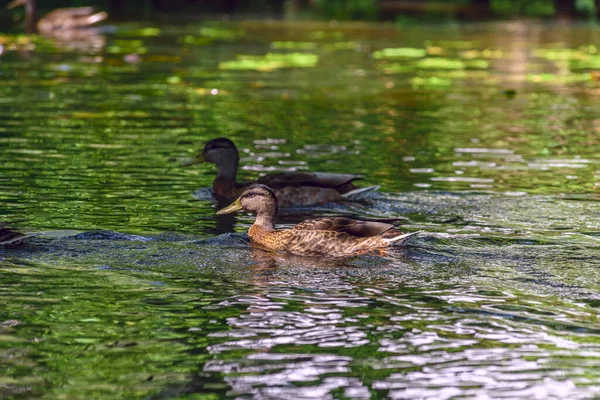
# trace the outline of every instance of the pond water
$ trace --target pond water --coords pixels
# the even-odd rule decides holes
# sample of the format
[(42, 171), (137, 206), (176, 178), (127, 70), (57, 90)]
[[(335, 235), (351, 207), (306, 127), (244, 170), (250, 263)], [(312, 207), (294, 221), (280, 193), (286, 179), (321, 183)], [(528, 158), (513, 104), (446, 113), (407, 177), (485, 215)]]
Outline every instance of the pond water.
[[(260, 22), (214, 23), (148, 27), (122, 25), (113, 33), (76, 49), (42, 38), (0, 35), (0, 220), (34, 235), (22, 249), (0, 249), (0, 398), (198, 398), (440, 399), (461, 398), (591, 399), (600, 396), (600, 70), (600, 30), (595, 26), (516, 22), (421, 26)], [(315, 260), (269, 254), (250, 248), (244, 235), (254, 218), (247, 214), (217, 220), (208, 189), (216, 172), (213, 164), (181, 168), (178, 161), (197, 153), (206, 141), (223, 135), (234, 140), (242, 152), (243, 177), (250, 179), (269, 171), (306, 170), (363, 174), (365, 183), (383, 186), (367, 203), (324, 205), (316, 208), (285, 210), (279, 221), (283, 226), (312, 216), (342, 214), (381, 218), (408, 217), (406, 231), (425, 231), (408, 245), (381, 256), (364, 256), (343, 260)]]

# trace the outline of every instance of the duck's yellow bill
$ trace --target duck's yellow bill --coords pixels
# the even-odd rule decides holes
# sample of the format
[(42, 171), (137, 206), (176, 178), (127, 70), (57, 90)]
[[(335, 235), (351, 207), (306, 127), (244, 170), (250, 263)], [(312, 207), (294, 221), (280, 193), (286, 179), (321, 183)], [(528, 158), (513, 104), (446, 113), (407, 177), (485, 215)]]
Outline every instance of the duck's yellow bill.
[(218, 215), (228, 214), (241, 210), (243, 207), (240, 202), (239, 197), (237, 200), (228, 206), (216, 212), (217, 216)]
[(196, 156), (197, 157), (190, 158), (181, 162), (180, 165), (181, 167), (189, 166), (206, 162), (206, 161), (202, 153), (201, 153)]

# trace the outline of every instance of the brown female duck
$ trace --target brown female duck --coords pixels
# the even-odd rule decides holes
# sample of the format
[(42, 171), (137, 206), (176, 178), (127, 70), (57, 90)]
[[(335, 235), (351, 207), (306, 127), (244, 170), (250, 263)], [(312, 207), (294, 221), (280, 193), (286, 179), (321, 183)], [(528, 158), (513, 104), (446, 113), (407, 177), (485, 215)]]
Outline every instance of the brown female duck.
[(216, 163), (217, 167), (217, 176), (213, 182), (213, 189), (215, 197), (220, 201), (230, 201), (240, 196), (246, 188), (255, 183), (266, 185), (274, 191), (279, 202), (279, 206), (283, 208), (294, 206), (305, 206), (337, 201), (357, 199), (366, 192), (376, 190), (381, 186), (373, 186), (362, 188), (355, 187), (352, 182), (362, 178), (358, 175), (311, 172), (290, 172), (265, 175), (254, 182), (237, 183), (237, 177), (239, 154), (237, 148), (231, 140), (226, 138), (217, 138), (208, 142), (201, 153), (193, 159), (183, 162), (183, 166), (206, 162)]
[(25, 6), (26, 14), (26, 33), (38, 33), (47, 36), (71, 36), (77, 39), (77, 32), (86, 32), (94, 24), (107, 18), (107, 13), (103, 12), (95, 12), (94, 7), (76, 7), (56, 9), (39, 19), (37, 17), (37, 9), (35, 0), (14, 0), (8, 4), (7, 8), (14, 8), (20, 6)]
[(395, 229), (392, 224), (373, 221), (362, 221), (341, 217), (320, 218), (303, 222), (288, 229), (275, 230), (274, 221), (277, 211), (277, 199), (273, 191), (266, 186), (258, 184), (248, 187), (238, 199), (230, 205), (217, 212), (217, 214), (228, 214), (242, 209), (256, 213), (256, 219), (248, 232), (253, 244), (270, 251), (290, 253), (305, 256), (315, 256), (346, 257), (390, 247), (394, 244), (402, 244), (418, 232), (405, 234)]

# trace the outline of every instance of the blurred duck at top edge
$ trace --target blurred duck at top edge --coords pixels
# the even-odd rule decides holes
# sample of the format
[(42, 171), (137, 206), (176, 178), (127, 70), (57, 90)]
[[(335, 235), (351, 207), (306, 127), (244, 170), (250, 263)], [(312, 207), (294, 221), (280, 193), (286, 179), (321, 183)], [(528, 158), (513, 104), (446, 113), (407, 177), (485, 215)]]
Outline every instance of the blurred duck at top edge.
[(11, 9), (21, 6), (25, 7), (26, 32), (29, 34), (38, 34), (65, 42), (83, 42), (96, 40), (102, 32), (100, 28), (92, 26), (95, 24), (106, 19), (109, 15), (105, 12), (96, 12), (93, 7), (81, 7), (61, 8), (57, 9), (38, 19), (37, 10), (37, 5), (35, 0), (13, 0), (6, 8)]

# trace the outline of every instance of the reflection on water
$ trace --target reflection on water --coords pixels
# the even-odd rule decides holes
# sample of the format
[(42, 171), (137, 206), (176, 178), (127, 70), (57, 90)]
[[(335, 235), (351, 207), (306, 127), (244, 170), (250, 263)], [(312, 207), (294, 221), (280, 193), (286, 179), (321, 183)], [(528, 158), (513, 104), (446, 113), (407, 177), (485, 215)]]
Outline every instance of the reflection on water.
[[(338, 398), (594, 398), (600, 395), (600, 351), (598, 340), (600, 206), (598, 202), (599, 169), (595, 30), (585, 27), (515, 23), (395, 29), (391, 27), (260, 24), (241, 24), (150, 28), (120, 27), (100, 54), (71, 53), (39, 38), (29, 42), (3, 35), (0, 77), (0, 219), (35, 235), (23, 248), (0, 249), (0, 360), (0, 397), (95, 398), (135, 397)], [(384, 185), (366, 204), (325, 204), (313, 209), (287, 209), (278, 222), (285, 226), (313, 216), (341, 214), (377, 218), (409, 217), (407, 229), (427, 232), (386, 255), (332, 261), (275, 255), (249, 247), (245, 233), (254, 217), (243, 214), (218, 218), (208, 189), (215, 174), (211, 167), (182, 169), (176, 160), (195, 154), (207, 139), (228, 135), (239, 145), (245, 179), (270, 171), (313, 170), (364, 174), (367, 183)]]

